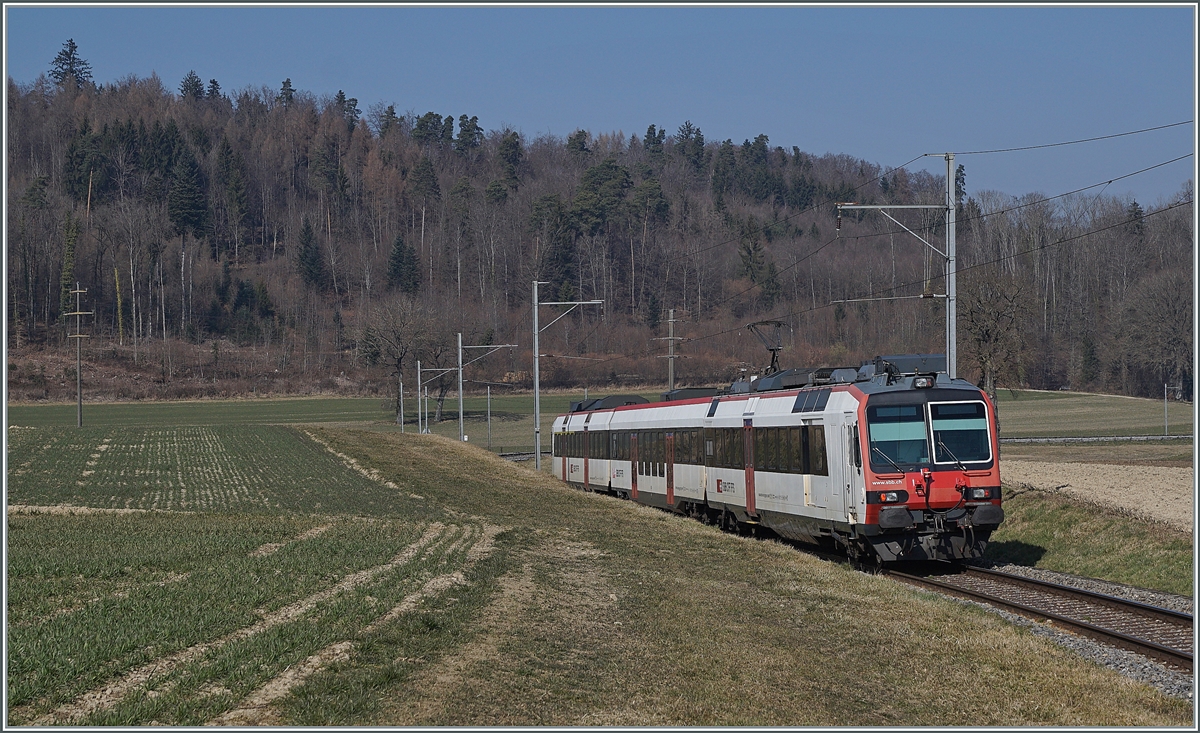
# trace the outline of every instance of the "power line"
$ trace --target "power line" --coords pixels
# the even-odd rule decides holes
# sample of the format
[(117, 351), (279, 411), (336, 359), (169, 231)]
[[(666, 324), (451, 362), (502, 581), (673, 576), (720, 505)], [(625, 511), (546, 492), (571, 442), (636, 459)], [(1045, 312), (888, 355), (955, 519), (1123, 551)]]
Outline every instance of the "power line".
[[(965, 155), (999, 153), (1039, 149), (1077, 144), (1115, 138), (1175, 127), (1192, 123), (1193, 119), (1180, 122), (1132, 131), (1077, 140), (1031, 146), (1017, 147), (1001, 149), (955, 152), (954, 155)], [(929, 153), (925, 156), (933, 156), (942, 154)]]
[[(1164, 162), (1147, 167), (1131, 173), (1050, 197), (1046, 197), (1020, 204), (1007, 208), (972, 217), (968, 217), (956, 220), (960, 224), (980, 220), (1054, 200), (1102, 186), (1106, 186), (1118, 181), (1194, 156), (1192, 152)], [(841, 236), (843, 240), (858, 239), (904, 233), (900, 230), (890, 230), (878, 233), (847, 236)], [(928, 232), (936, 229), (937, 224), (913, 229), (919, 232)]]
[[(1192, 152), (1188, 154), (1121, 176), (1051, 197), (1046, 197), (1004, 209), (958, 220), (961, 223), (976, 221), (1003, 214), (1023, 208), (1054, 200), (1102, 186), (1106, 187), (1115, 182), (1193, 156)], [(846, 240), (854, 240), (903, 233), (902, 231), (896, 230), (878, 233), (848, 236), (837, 236), (790, 264), (778, 270), (776, 274), (783, 274), (821, 251), (839, 239)], [(724, 299), (711, 304), (709, 308), (719, 306), (756, 288), (761, 287), (761, 283), (755, 283), (749, 287)], [(929, 232), (935, 229), (935, 224), (921, 228), (917, 228), (913, 231)]]
[[(1124, 220), (1119, 222), (1063, 239), (1041, 245), (1025, 251), (964, 267), (958, 268), (960, 273), (996, 264), (1011, 259), (1082, 239), (1112, 229), (1131, 224), (1132, 220)], [(588, 370), (595, 366), (619, 360), (640, 358), (654, 355), (663, 348), (652, 347), (634, 354), (621, 354), (598, 360), (584, 368)], [(701, 341), (740, 331), (746, 326), (740, 325), (728, 329), (699, 336), (682, 338), (681, 343)], [(924, 284), (924, 279), (901, 284), (884, 289), (874, 291), (858, 297), (867, 298), (894, 292), (913, 285)], [(828, 303), (822, 305), (795, 311), (775, 317), (777, 320), (811, 313), (831, 307), (835, 303)], [(1192, 199), (1186, 199), (1149, 213), (1142, 215), (1143, 220), (1192, 203)], [(944, 274), (931, 276), (931, 281), (943, 278)]]
[[(1047, 144), (999, 149), (955, 152), (954, 155), (967, 155), (1022, 151), (1069, 145), (1115, 138), (1191, 124), (1193, 119), (1175, 123), (1091, 138)], [(928, 153), (916, 157), (898, 166), (888, 169), (880, 175), (867, 181), (852, 189), (854, 193), (885, 177), (889, 172), (903, 168), (924, 157), (945, 155), (941, 153)], [(739, 240), (740, 236), (723, 240), (707, 247), (666, 260), (669, 263), (697, 255)], [(817, 209), (821, 205), (831, 203), (829, 198), (820, 203), (812, 205), (778, 221), (777, 223), (784, 223)], [(760, 225), (759, 232), (766, 227)]]
[[(995, 264), (1060, 245), (1070, 243), (1112, 229), (1131, 224), (1133, 220), (1125, 220), (1064, 239), (1048, 243), (1020, 252), (957, 269), (959, 273)], [(872, 297), (892, 292), (925, 282), (921, 281), (913, 281), (888, 288), (874, 291), (858, 297)], [(1167, 206), (1161, 209), (1142, 215), (1143, 220), (1192, 203), (1192, 199), (1186, 199)], [(802, 315), (832, 307), (832, 302), (822, 305), (789, 313), (776, 317), (780, 319)], [(741, 330), (742, 326), (732, 328), (698, 337), (689, 338), (684, 342), (701, 341)], [(942, 279), (945, 275), (933, 275), (930, 280)]]

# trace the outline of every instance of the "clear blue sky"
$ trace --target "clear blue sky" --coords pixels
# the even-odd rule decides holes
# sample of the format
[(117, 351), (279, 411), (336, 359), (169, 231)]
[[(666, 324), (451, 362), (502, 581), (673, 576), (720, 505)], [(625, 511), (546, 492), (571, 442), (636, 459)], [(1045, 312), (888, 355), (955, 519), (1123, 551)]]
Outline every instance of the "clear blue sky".
[[(651, 123), (673, 132), (687, 119), (700, 127), (709, 141), (769, 135), (770, 143), (817, 154), (841, 153), (893, 167), (920, 154), (1029, 146), (1112, 134), (1195, 119), (1196, 15), (1192, 6), (1132, 7), (486, 7), (57, 7), (8, 5), (5, 26), (5, 73), (20, 84), (44, 74), (68, 37), (74, 39), (99, 83), (155, 73), (174, 91), (190, 69), (229, 92), (249, 86), (278, 88), (283, 79), (319, 96), (343, 90), (364, 110), (381, 101), (404, 111), (477, 116), (485, 130), (511, 126), (531, 138), (547, 133), (562, 137), (577, 129), (642, 135)], [(1197, 130), (1191, 125), (1104, 141), (1025, 152), (963, 156), (969, 193), (988, 188), (1015, 195), (1038, 192), (1052, 196), (1195, 152)], [(1114, 184), (1105, 193), (1135, 196), (1144, 206), (1172, 196), (1195, 173), (1194, 157)], [(944, 161), (927, 159), (912, 165), (944, 173)]]

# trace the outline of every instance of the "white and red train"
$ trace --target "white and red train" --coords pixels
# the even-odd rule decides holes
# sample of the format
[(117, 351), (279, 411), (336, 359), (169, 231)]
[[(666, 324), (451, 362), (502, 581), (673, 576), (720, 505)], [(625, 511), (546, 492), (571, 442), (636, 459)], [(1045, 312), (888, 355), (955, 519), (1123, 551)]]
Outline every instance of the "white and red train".
[(985, 393), (967, 381), (948, 378), (941, 355), (882, 356), (858, 369), (791, 370), (733, 386), (731, 393), (650, 403), (639, 397), (614, 396), (581, 404), (553, 421), (553, 471), (565, 482), (586, 490), (606, 492), (731, 528), (765, 527), (786, 538), (844, 549), (857, 563), (874, 565), (907, 560), (958, 560), (980, 556), (993, 530), (1003, 521), (995, 408)]

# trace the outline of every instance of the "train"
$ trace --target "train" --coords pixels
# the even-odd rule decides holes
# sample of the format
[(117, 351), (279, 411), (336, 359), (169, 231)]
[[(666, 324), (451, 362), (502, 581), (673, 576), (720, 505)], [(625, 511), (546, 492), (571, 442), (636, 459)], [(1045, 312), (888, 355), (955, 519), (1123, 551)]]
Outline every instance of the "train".
[(657, 403), (635, 395), (613, 395), (574, 404), (553, 422), (551, 452), (555, 476), (579, 489), (611, 494), (743, 533), (764, 528), (781, 537), (845, 553), (856, 566), (871, 569), (908, 561), (961, 561), (981, 557), (993, 531), (1003, 522), (996, 410), (987, 393), (968, 381), (948, 377), (944, 354), (881, 355), (856, 367), (783, 370), (726, 387), (667, 391)]

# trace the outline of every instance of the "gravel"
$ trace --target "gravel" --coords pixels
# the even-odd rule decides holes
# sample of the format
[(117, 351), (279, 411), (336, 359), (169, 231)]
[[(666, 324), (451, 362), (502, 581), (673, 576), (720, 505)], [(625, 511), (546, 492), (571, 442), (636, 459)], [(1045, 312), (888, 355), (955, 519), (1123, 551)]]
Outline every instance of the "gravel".
[[(1126, 677), (1149, 685), (1172, 697), (1194, 700), (1194, 675), (1168, 668), (1153, 660), (1132, 652), (1108, 646), (1090, 638), (1074, 635), (1042, 623), (978, 602), (956, 599), (962, 602), (980, 606), (1057, 643), (1077, 653), (1084, 658), (1109, 668)], [(1066, 585), (1082, 589), (1116, 596), (1187, 613), (1193, 613), (1193, 600), (1187, 597), (1041, 569), (1009, 564), (1001, 564), (979, 561), (972, 564), (1003, 572)]]

